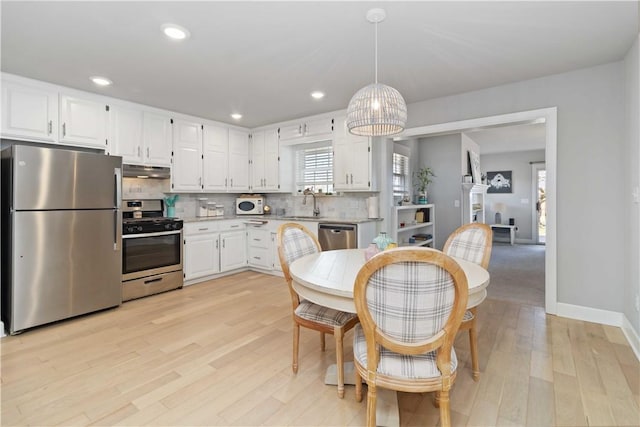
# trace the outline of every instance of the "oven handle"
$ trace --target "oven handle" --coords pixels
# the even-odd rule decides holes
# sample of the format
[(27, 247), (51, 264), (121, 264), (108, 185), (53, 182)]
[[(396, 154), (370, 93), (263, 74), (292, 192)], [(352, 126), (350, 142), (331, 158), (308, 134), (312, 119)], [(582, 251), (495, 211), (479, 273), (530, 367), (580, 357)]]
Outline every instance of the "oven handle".
[(124, 239), (138, 238), (147, 237), (154, 237), (161, 236), (178, 234), (182, 233), (182, 230), (174, 230), (170, 231), (166, 231), (151, 233), (132, 234), (124, 235), (121, 237)]

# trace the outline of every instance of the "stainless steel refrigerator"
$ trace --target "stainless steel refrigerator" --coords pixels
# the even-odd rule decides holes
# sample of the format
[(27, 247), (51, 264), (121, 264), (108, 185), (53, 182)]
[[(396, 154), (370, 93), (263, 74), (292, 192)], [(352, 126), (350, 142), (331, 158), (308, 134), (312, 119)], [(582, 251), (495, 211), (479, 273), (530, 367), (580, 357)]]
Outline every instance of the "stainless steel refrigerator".
[(23, 145), (15, 145), (2, 151), (2, 319), (11, 334), (39, 325), (115, 306), (121, 305), (122, 228), (121, 205), (121, 157), (93, 153)]

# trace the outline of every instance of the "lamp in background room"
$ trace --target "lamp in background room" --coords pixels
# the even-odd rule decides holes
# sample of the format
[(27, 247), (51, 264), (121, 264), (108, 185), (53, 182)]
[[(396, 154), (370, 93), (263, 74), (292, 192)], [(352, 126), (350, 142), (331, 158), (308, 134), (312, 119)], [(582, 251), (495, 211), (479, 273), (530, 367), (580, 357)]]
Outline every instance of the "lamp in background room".
[(493, 207), (493, 209), (495, 213), (495, 224), (502, 224), (502, 215), (506, 209), (506, 205), (503, 203), (495, 203)]
[(385, 136), (399, 133), (404, 130), (407, 118), (407, 108), (403, 97), (396, 89), (378, 82), (378, 48), (377, 44), (378, 36), (378, 23), (385, 19), (386, 13), (384, 9), (375, 8), (368, 11), (366, 15), (367, 20), (375, 25), (375, 82), (359, 90), (350, 100), (347, 111), (347, 128), (351, 134), (363, 136)]

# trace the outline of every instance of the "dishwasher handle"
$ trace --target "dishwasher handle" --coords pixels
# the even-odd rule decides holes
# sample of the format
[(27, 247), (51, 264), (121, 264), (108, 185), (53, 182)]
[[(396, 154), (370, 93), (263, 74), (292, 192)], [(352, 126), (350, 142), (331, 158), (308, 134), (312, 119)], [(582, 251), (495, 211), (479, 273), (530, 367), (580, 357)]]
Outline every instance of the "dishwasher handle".
[(353, 224), (326, 224), (322, 223), (324, 224), (319, 224), (319, 230), (325, 229), (333, 232), (346, 231), (356, 231), (357, 229), (357, 225)]

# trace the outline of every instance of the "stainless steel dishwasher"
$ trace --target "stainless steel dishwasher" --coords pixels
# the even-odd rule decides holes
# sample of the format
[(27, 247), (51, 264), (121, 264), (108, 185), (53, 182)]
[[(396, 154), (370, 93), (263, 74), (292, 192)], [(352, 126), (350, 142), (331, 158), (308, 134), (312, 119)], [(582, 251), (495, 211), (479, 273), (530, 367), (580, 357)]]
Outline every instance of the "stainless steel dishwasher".
[(318, 227), (318, 236), (321, 247), (323, 251), (341, 249), (353, 249), (357, 248), (357, 224), (341, 224), (321, 223)]

